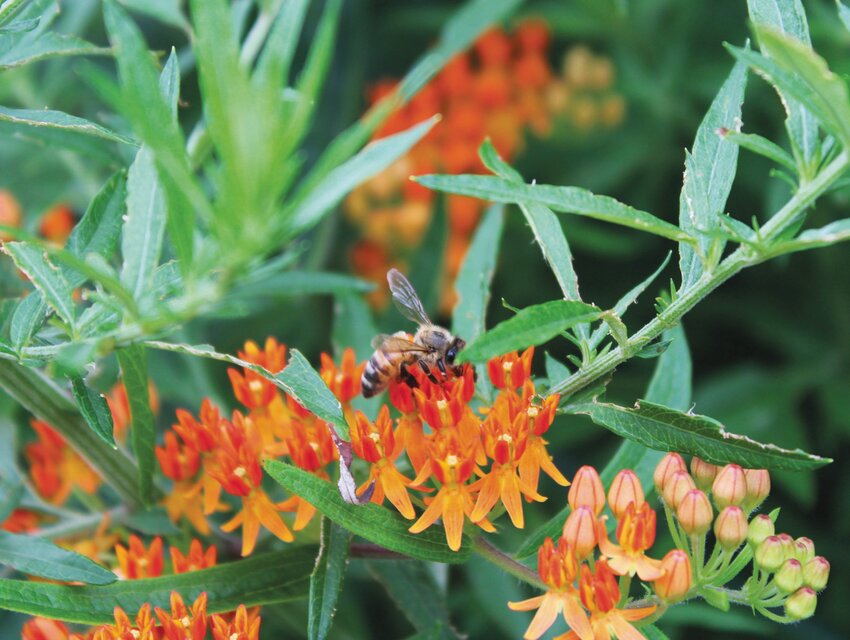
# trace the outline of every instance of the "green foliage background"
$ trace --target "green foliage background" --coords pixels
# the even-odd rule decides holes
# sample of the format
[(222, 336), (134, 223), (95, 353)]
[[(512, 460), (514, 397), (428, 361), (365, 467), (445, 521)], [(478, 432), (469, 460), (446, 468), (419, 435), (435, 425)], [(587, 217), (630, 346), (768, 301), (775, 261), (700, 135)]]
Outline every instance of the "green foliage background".
[[(585, 187), (675, 222), (686, 147), (734, 61), (723, 42), (741, 46), (751, 37), (744, 2), (551, 0), (525, 3), (518, 13), (545, 16), (555, 34), (554, 52), (580, 42), (614, 59), (618, 89), (627, 99), (627, 118), (621, 127), (604, 133), (560, 135), (550, 140), (532, 140), (517, 165), (527, 180)], [(684, 323), (694, 362), (694, 408), (753, 438), (841, 459), (850, 445), (850, 255), (845, 244), (782, 257), (742, 273), (689, 313)], [(445, 616), (470, 637), (519, 637), (528, 621), (506, 610), (505, 602), (523, 593), (516, 580), (473, 557), (469, 564), (400, 567), (365, 561), (350, 564), (331, 638), (404, 637), (419, 620)], [(850, 466), (838, 462), (814, 473), (776, 472), (769, 507), (782, 506), (781, 531), (810, 537), (832, 564), (832, 581), (818, 603), (818, 616), (802, 625), (779, 627), (738, 608), (723, 616), (701, 603), (672, 609), (660, 625), (671, 638), (713, 637), (720, 631), (739, 637), (842, 638), (848, 625), (850, 555), (844, 553), (850, 529)], [(315, 159), (333, 137), (362, 114), (364, 86), (383, 76), (400, 77), (429, 45), (457, 5), (447, 2), (345, 0), (327, 85), (303, 150), (308, 161)], [(36, 214), (57, 201), (69, 201), (81, 212), (127, 150), (79, 141), (79, 153), (16, 135), (0, 142), (0, 188), (11, 189), (23, 204), (30, 226)], [(575, 258), (584, 300), (609, 309), (623, 292), (654, 271), (670, 244), (660, 238), (572, 216), (562, 218)], [(234, 353), (245, 340), (274, 335), (316, 362), (319, 351), (332, 351), (333, 299), (325, 295), (268, 300), (247, 317), (232, 321), (223, 311), (194, 321), (184, 328), (187, 343), (211, 343), (221, 352)], [(496, 270), (487, 326), (512, 316), (499, 299), (521, 308), (561, 296), (520, 212), (513, 205), (508, 212)], [(83, 64), (60, 59), (8, 71), (0, 78), (0, 104), (37, 109), (46, 106), (97, 120), (104, 104), (80, 76)], [(223, 366), (208, 361), (152, 351), (147, 367), (163, 395), (162, 421), (168, 423), (175, 407), (196, 408), (205, 394), (227, 407), (229, 392)], [(741, 220), (766, 219), (790, 194), (765, 159), (742, 149), (735, 184), (726, 208)], [(566, 416), (549, 433), (558, 466), (568, 474), (583, 463), (603, 467), (621, 441), (583, 416)], [(815, 48), (838, 74), (850, 73), (850, 32), (837, 20), (835, 4), (824, 0), (805, 3)], [(168, 51), (175, 44), (183, 75), (181, 123), (194, 123), (200, 103), (192, 64), (179, 57), (187, 39), (180, 27), (142, 16), (138, 21), (152, 50)], [(785, 141), (782, 108), (770, 86), (751, 73), (743, 113), (744, 131)], [(348, 228), (337, 212), (312, 237), (306, 260), (312, 270), (347, 271)], [(98, 1), (64, 2), (58, 29), (106, 45)], [(619, 369), (608, 398), (625, 406), (642, 395), (655, 361), (635, 359)], [(264, 610), (264, 637), (305, 637), (306, 601)], [(842, 188), (821, 199), (808, 221), (815, 228), (847, 216), (850, 189)], [(651, 319), (660, 284), (679, 276), (673, 259), (627, 318), (631, 328)], [(564, 505), (566, 493), (552, 484), (543, 487), (550, 502), (526, 510), (529, 533)], [(423, 580), (450, 587), (443, 602), (424, 600), (415, 587)], [(0, 612), (0, 635), (12, 637), (21, 617)], [(310, 3), (306, 32), (316, 29), (322, 3)], [(3, 398), (3, 422), (22, 419), (18, 408)], [(505, 529), (504, 548), (520, 546), (524, 533)], [(569, 345), (562, 340), (547, 349), (562, 360)], [(106, 59), (91, 57), (88, 64), (106, 68)], [(303, 42), (294, 56), (300, 65), (306, 54)], [(0, 122), (0, 134), (10, 133), (9, 125)], [(379, 585), (394, 584), (389, 596)]]

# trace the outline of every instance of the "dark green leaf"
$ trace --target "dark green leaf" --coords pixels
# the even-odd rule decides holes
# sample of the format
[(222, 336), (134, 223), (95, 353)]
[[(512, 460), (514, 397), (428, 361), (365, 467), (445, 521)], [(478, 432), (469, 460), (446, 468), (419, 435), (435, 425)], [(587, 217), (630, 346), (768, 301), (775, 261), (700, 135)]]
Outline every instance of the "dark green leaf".
[(523, 204), (541, 204), (556, 211), (584, 216), (625, 226), (679, 241), (689, 241), (690, 236), (679, 228), (648, 213), (623, 204), (608, 196), (599, 196), (579, 187), (560, 187), (556, 186), (519, 184), (495, 176), (459, 175), (427, 175), (414, 178), (419, 184), (436, 190), (455, 193), (497, 202)]
[(10, 255), (19, 269), (24, 272), (32, 283), (42, 295), (44, 299), (56, 312), (63, 321), (73, 327), (76, 313), (75, 306), (72, 296), (72, 288), (60, 270), (48, 260), (46, 254), (40, 249), (25, 242), (8, 242), (3, 244), (3, 251)]
[(118, 579), (116, 575), (84, 556), (72, 551), (67, 550), (37, 536), (19, 535), (0, 530), (0, 564), (6, 565), (29, 575), (66, 582), (81, 582), (94, 585), (105, 585), (113, 583)]
[(291, 349), (289, 362), (282, 372), (278, 373), (275, 377), (279, 383), (283, 385), (289, 395), (300, 404), (321, 419), (331, 424), (336, 430), (338, 436), (344, 440), (349, 441), (348, 425), (343, 414), (341, 404), (333, 394), (319, 375), (302, 354), (296, 349)]
[(371, 503), (361, 506), (350, 504), (344, 501), (335, 485), (329, 482), (289, 464), (269, 459), (264, 466), (269, 475), (289, 492), (299, 496), (314, 506), (324, 515), (349, 531), (387, 549), (426, 561), (449, 563), (463, 563), (471, 554), (471, 544), (465, 535), (460, 551), (454, 552), (448, 547), (441, 527), (433, 527), (415, 535), (407, 531), (412, 523), (394, 511)]
[(114, 622), (114, 608), (119, 606), (132, 616), (146, 603), (169, 610), (171, 591), (178, 591), (187, 603), (192, 602), (204, 591), (209, 597), (207, 609), (208, 613), (234, 611), (241, 603), (247, 607), (284, 602), (305, 597), (309, 578), (314, 566), (315, 546), (304, 546), (268, 554), (260, 554), (241, 560), (194, 572), (149, 579), (120, 581), (103, 587), (68, 586), (15, 580), (0, 580), (0, 607), (23, 613), (84, 624), (100, 624)]
[(75, 376), (71, 380), (73, 394), (81, 413), (89, 426), (104, 442), (114, 447), (115, 445), (113, 434), (113, 418), (107, 402), (103, 395), (89, 388), (81, 377)]
[(179, 534), (180, 530), (172, 522), (164, 508), (160, 507), (155, 507), (148, 510), (133, 512), (122, 521), (129, 528), (150, 536), (163, 536)]
[(19, 302), (12, 316), (10, 330), (10, 335), (14, 348), (19, 351), (23, 346), (28, 345), (35, 333), (43, 323), (49, 310), (42, 294), (38, 291), (34, 291)]
[(314, 571), (310, 581), (308, 617), (308, 637), (312, 640), (325, 640), (331, 628), (347, 565), (351, 535), (348, 531), (329, 520), (323, 518), (321, 544)]
[(680, 197), (679, 222), (681, 229), (698, 238), (698, 249), (686, 242), (680, 243), (680, 266), (682, 277), (682, 290), (691, 286), (702, 276), (704, 264), (699, 254), (706, 258), (710, 254), (714, 243), (721, 243), (715, 250), (717, 256), (722, 253), (722, 241), (710, 235), (719, 225), (719, 217), (723, 214), (737, 169), (738, 146), (721, 134), (722, 130), (738, 131), (741, 126), (741, 111), (746, 83), (746, 66), (741, 62), (737, 62), (710, 106), (697, 132), (691, 152), (686, 156), (684, 181)]
[(763, 156), (796, 174), (796, 168), (793, 158), (783, 149), (775, 143), (757, 134), (747, 134), (731, 130), (723, 133), (725, 139), (738, 145), (750, 151)]
[(535, 305), (522, 309), (513, 317), (497, 325), (471, 342), (460, 354), (460, 361), (482, 362), (514, 350), (522, 349), (545, 342), (567, 329), (580, 323), (594, 321), (600, 317), (599, 308), (576, 301), (557, 300)]
[(718, 466), (734, 462), (746, 468), (805, 470), (814, 469), (830, 463), (830, 459), (809, 454), (799, 449), (787, 450), (771, 444), (763, 444), (746, 437), (727, 432), (722, 424), (708, 417), (686, 413), (640, 399), (634, 408), (624, 408), (612, 404), (594, 403), (578, 407), (576, 413), (586, 413), (598, 424), (623, 437), (659, 451), (672, 451), (695, 455)]
[(146, 351), (143, 346), (133, 345), (115, 351), (121, 368), (122, 380), (126, 390), (129, 403), (132, 425), (130, 430), (133, 448), (139, 467), (139, 493), (144, 503), (149, 505), (153, 491), (153, 474), (155, 466), (155, 425), (154, 416), (150, 406)]
[(134, 144), (131, 140), (95, 123), (63, 112), (50, 110), (33, 110), (8, 108), (0, 106), (0, 122), (7, 122), (18, 125), (51, 128), (79, 134), (101, 138), (114, 142), (118, 142), (126, 144)]

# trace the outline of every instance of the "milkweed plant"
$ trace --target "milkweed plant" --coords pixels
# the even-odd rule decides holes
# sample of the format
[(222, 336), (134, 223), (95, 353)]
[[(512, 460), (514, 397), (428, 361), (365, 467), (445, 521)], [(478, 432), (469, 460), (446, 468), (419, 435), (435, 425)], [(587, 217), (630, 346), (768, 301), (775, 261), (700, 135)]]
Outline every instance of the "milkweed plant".
[[(334, 138), (317, 144), (312, 132), (334, 104), (326, 86), (348, 7), (339, 0), (141, 2), (112, 0), (89, 4), (87, 19), (103, 19), (103, 45), (53, 29), (62, 22), (56, 1), (6, 0), (0, 4), (0, 83), (19, 84), (22, 70), (45, 63), (70, 65), (98, 103), (96, 120), (16, 101), (0, 108), (0, 135), (57, 153), (73, 169), (93, 159), (113, 173), (100, 183), (83, 170), (80, 188), (93, 194), (82, 218), (62, 206), (48, 212), (37, 227), (23, 220), (13, 184), (0, 194), (5, 279), (0, 342), (0, 385), (18, 409), (6, 411), (0, 487), (0, 608), (25, 615), (23, 639), (258, 639), (268, 621), (288, 619), (297, 637), (329, 638), (348, 572), (384, 586), (423, 638), (458, 637), (444, 605), (446, 565), (469, 564), (512, 576), (521, 596), (488, 602), (516, 619), (526, 638), (664, 638), (664, 615), (702, 602), (728, 616), (734, 607), (784, 626), (812, 617), (828, 583), (830, 564), (804, 530), (786, 530), (770, 491), (773, 471), (812, 472), (832, 460), (736, 434), (736, 427), (698, 413), (691, 397), (690, 358), (681, 321), (690, 310), (743, 270), (792, 253), (829, 246), (850, 238), (850, 219), (813, 227), (806, 218), (819, 199), (845, 183), (850, 165), (850, 95), (846, 84), (813, 49), (800, 0), (748, 0), (753, 40), (727, 49), (728, 71), (686, 152), (678, 223), (586, 189), (529, 182), (510, 164), (529, 130), (545, 136), (567, 112), (566, 97), (585, 86), (599, 94), (599, 121), (615, 127), (627, 107), (611, 88), (611, 62), (571, 53), (562, 77), (550, 67), (546, 21), (515, 18), (519, 0), (470, 0), (458, 9), (410, 72), (372, 92), (366, 113)], [(466, 341), (455, 374), (432, 379), (415, 366), (374, 399), (362, 398), (361, 380), (377, 331), (365, 292), (379, 309), (387, 299), (385, 274), (393, 265), (409, 268), (439, 198), (448, 197), (455, 266), (432, 265), (428, 303), (450, 312), (450, 332)], [(656, 297), (654, 313), (644, 326), (626, 325), (626, 312), (669, 262), (606, 309), (583, 299), (569, 240), (572, 215), (659, 236), (678, 252), (679, 275)], [(194, 340), (212, 318), (249, 319), (277, 300), (318, 294), (335, 295), (334, 351), (310, 363), (298, 329), (313, 322), (307, 312), (283, 334), (250, 336), (234, 355)], [(522, 215), (560, 289), (558, 298), (527, 306), (495, 325), (485, 318), (494, 273), (510, 261), (498, 252), (507, 216)], [(791, 187), (767, 221), (741, 220), (725, 210), (741, 151), (764, 157)], [(623, 442), (605, 466), (567, 463), (550, 441), (562, 415), (575, 415), (582, 429), (606, 428)], [(335, 211), (342, 202), (365, 237), (358, 247), (360, 277), (319, 270)], [(787, 139), (775, 141), (744, 129), (741, 116), (747, 82), (772, 85), (785, 112)], [(645, 392), (630, 407), (614, 403), (605, 392), (619, 367), (637, 357), (656, 363)], [(139, 25), (164, 24), (181, 48), (149, 47)], [(525, 528), (528, 515), (547, 499), (559, 512), (541, 526)], [(168, 399), (173, 384), (197, 389), (194, 403), (175, 407)], [(210, 385), (206, 359), (230, 382), (226, 394)], [(552, 339), (571, 349), (564, 361), (541, 351)], [(587, 130), (595, 112), (576, 107), (570, 118)], [(416, 331), (396, 314), (394, 330)], [(194, 122), (179, 114), (194, 103)], [(390, 252), (395, 232), (408, 235)]]

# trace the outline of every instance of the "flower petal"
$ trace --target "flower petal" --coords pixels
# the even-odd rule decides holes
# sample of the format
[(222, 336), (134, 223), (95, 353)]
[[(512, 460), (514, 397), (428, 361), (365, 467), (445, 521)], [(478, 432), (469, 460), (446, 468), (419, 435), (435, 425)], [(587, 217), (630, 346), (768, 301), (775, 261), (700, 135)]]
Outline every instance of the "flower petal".
[(518, 602), (508, 602), (507, 604), (509, 609), (513, 611), (528, 611), (538, 609), (546, 596), (540, 595)]

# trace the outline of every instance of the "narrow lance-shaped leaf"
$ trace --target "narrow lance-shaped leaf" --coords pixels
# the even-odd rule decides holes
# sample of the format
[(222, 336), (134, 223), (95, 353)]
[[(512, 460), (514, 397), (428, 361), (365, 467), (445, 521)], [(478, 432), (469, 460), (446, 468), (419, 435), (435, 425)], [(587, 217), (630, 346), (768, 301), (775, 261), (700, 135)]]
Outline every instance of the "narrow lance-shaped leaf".
[(541, 204), (555, 211), (584, 216), (643, 231), (678, 241), (691, 241), (689, 235), (677, 227), (648, 213), (619, 202), (611, 197), (596, 195), (582, 188), (531, 184), (518, 184), (495, 176), (461, 175), (427, 175), (414, 178), (416, 182), (435, 190), (464, 195), (497, 202), (523, 204)]
[(187, 603), (191, 603), (204, 591), (208, 596), (207, 612), (233, 612), (241, 603), (248, 607), (285, 602), (305, 598), (309, 577), (313, 569), (316, 547), (310, 545), (291, 548), (268, 554), (260, 554), (244, 559), (193, 572), (156, 578), (120, 581), (104, 586), (71, 586), (16, 580), (0, 580), (0, 608), (27, 614), (84, 624), (114, 623), (114, 608), (120, 607), (129, 613), (135, 613), (146, 603), (169, 610), (172, 591), (177, 591)]
[(806, 230), (794, 239), (772, 245), (768, 251), (768, 255), (776, 255), (810, 249), (823, 247), (850, 240), (850, 218), (845, 218), (834, 222), (820, 228)]
[(330, 631), (347, 566), (351, 536), (348, 531), (331, 521), (323, 518), (320, 550), (310, 582), (308, 614), (308, 637), (312, 640), (324, 640)]
[(14, 348), (19, 351), (31, 341), (32, 337), (45, 320), (48, 308), (43, 295), (38, 291), (34, 291), (20, 301), (17, 305), (11, 320), (10, 335)]
[(737, 169), (738, 146), (720, 134), (722, 129), (737, 131), (741, 128), (741, 111), (746, 83), (746, 67), (742, 62), (737, 62), (710, 106), (697, 132), (691, 152), (687, 154), (684, 181), (680, 197), (679, 226), (691, 235), (697, 237), (700, 256), (690, 243), (680, 243), (680, 265), (683, 289), (690, 287), (698, 280), (703, 271), (703, 259), (707, 258), (715, 243), (720, 245), (713, 249), (718, 257), (722, 252), (722, 240), (711, 234), (717, 229), (727, 201)]
[(106, 585), (114, 582), (118, 579), (116, 575), (83, 555), (60, 547), (47, 540), (31, 535), (19, 535), (0, 530), (0, 564), (8, 566), (29, 575), (66, 582), (80, 582), (96, 585)]
[(133, 144), (131, 140), (95, 123), (63, 112), (51, 110), (34, 110), (9, 108), (0, 106), (0, 122), (4, 122), (31, 127), (40, 127), (60, 130), (73, 133), (100, 138), (114, 142)]
[(111, 411), (105, 398), (100, 394), (88, 387), (83, 379), (79, 376), (74, 376), (71, 380), (72, 392), (79, 409), (89, 427), (106, 443), (115, 447), (113, 433), (114, 425)]
[(513, 317), (497, 325), (471, 342), (460, 354), (459, 361), (482, 362), (511, 351), (546, 342), (568, 328), (584, 322), (591, 322), (599, 318), (601, 312), (597, 307), (576, 301), (556, 300), (524, 308)]
[(300, 404), (321, 419), (331, 424), (341, 439), (349, 441), (348, 425), (343, 414), (341, 404), (333, 394), (316, 371), (298, 350), (294, 349), (290, 351), (290, 360), (285, 369), (275, 376), (278, 383), (282, 385), (290, 396)]
[(46, 254), (38, 248), (27, 243), (21, 242), (8, 242), (3, 244), (3, 251), (10, 255), (18, 268), (25, 273), (31, 282), (42, 295), (44, 299), (56, 312), (60, 318), (70, 326), (74, 327), (75, 317), (75, 304), (72, 297), (72, 289), (67, 280), (59, 269), (48, 260)]
[(398, 513), (372, 503), (360, 506), (350, 504), (344, 501), (335, 485), (292, 465), (269, 459), (264, 465), (268, 474), (288, 491), (307, 501), (327, 517), (354, 534), (390, 550), (426, 561), (449, 563), (462, 563), (470, 556), (471, 545), (465, 535), (460, 551), (452, 552), (446, 543), (443, 531), (438, 528), (432, 528), (415, 535), (408, 532), (411, 522), (406, 520)]
[(106, 55), (110, 51), (106, 48), (98, 47), (83, 39), (69, 35), (61, 34), (51, 31), (46, 31), (22, 41), (0, 55), (0, 71), (54, 57), (63, 57), (77, 55)]
[(128, 398), (132, 423), (131, 435), (133, 448), (139, 467), (139, 492), (144, 503), (150, 503), (153, 491), (153, 473), (155, 465), (155, 426), (153, 413), (150, 406), (146, 351), (143, 346), (133, 345), (117, 350), (116, 352)]
[(647, 447), (661, 451), (673, 451), (696, 455), (708, 462), (719, 465), (736, 463), (748, 468), (803, 470), (815, 469), (831, 462), (831, 459), (821, 457), (798, 450), (786, 450), (771, 444), (763, 444), (746, 437), (727, 432), (721, 423), (706, 416), (690, 414), (640, 399), (634, 408), (626, 408), (611, 404), (593, 403), (576, 408), (577, 413), (587, 413), (595, 422), (621, 436), (635, 441)]

